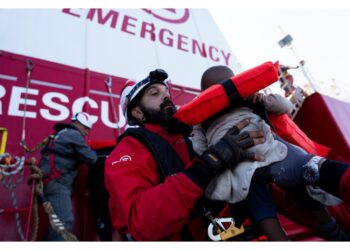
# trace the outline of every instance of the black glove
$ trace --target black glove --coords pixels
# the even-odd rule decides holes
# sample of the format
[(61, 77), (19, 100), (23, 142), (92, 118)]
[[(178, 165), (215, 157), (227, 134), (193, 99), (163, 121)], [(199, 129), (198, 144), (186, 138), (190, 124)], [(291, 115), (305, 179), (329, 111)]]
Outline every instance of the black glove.
[[(241, 131), (237, 126), (233, 126), (218, 143), (211, 147), (199, 157), (197, 157), (192, 166), (184, 170), (184, 173), (195, 182), (204, 189), (217, 172), (226, 168), (234, 168), (242, 159), (262, 160), (261, 156), (254, 153), (243, 150), (255, 144), (254, 139), (257, 139), (256, 143), (263, 143), (262, 134), (256, 132), (251, 135), (247, 132), (238, 133)], [(241, 121), (240, 126), (242, 128), (246, 126), (250, 121)]]
[(233, 126), (224, 136), (219, 142), (214, 145), (204, 152), (201, 158), (213, 167), (215, 171), (225, 168), (231, 168), (235, 167), (238, 163), (244, 159), (248, 159), (255, 160), (255, 154), (252, 152), (243, 151), (247, 148), (254, 145), (254, 141), (252, 137), (250, 137), (249, 133), (245, 131), (246, 132), (239, 133), (239, 130), (237, 126)]

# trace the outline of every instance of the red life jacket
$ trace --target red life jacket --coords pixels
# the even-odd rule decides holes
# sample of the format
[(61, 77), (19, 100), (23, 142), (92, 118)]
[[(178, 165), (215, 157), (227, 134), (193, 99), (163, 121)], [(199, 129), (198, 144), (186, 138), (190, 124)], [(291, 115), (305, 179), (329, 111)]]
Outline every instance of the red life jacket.
[(270, 62), (265, 62), (265, 63), (236, 75), (227, 80), (222, 84), (216, 84), (203, 91), (200, 95), (195, 98), (190, 102), (180, 107), (173, 117), (187, 124), (192, 125), (200, 124), (205, 120), (233, 103), (242, 97), (250, 95), (262, 89), (278, 80), (278, 62), (274, 63)]
[[(234, 76), (222, 84), (216, 84), (212, 86), (204, 91), (190, 102), (180, 107), (178, 111), (175, 113), (174, 117), (183, 122), (190, 125), (200, 124), (207, 119), (227, 107), (232, 103), (239, 98), (253, 94), (278, 80), (278, 62), (274, 63), (270, 62), (265, 62), (265, 63)], [(325, 157), (329, 153), (330, 149), (313, 141), (290, 119), (288, 115), (284, 114), (282, 115), (270, 115), (269, 118), (275, 129), (276, 134), (289, 142), (299, 146), (306, 150), (309, 153)]]

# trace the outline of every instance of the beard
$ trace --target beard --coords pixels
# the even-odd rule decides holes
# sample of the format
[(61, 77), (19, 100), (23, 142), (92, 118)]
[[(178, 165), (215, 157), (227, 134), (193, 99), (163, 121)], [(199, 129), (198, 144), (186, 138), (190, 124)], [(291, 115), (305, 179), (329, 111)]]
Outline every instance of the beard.
[(173, 134), (182, 133), (188, 135), (192, 131), (192, 127), (186, 124), (181, 122), (173, 117), (173, 116), (177, 110), (174, 104), (171, 100), (164, 100), (160, 105), (160, 109), (158, 110), (147, 108), (142, 105), (139, 106), (142, 112), (143, 112), (146, 119), (146, 122), (153, 124), (160, 124), (160, 126), (164, 128), (169, 134)]

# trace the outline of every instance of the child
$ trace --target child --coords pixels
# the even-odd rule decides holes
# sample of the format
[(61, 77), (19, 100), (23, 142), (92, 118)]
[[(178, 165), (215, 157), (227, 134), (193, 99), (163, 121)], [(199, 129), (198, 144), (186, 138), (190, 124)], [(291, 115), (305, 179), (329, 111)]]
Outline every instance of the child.
[[(217, 176), (209, 185), (206, 190), (206, 195), (209, 199), (226, 201), (233, 204), (246, 199), (251, 220), (259, 225), (262, 231), (269, 240), (283, 240), (287, 239), (277, 220), (275, 209), (266, 185), (271, 181), (282, 187), (296, 199), (303, 206), (312, 211), (315, 218), (319, 223), (318, 230), (323, 237), (330, 240), (349, 240), (348, 236), (343, 233), (333, 219), (326, 211), (323, 205), (309, 196), (307, 192), (311, 193), (315, 189), (307, 188), (312, 191), (306, 191), (304, 185), (315, 183), (318, 179), (318, 164), (322, 164), (324, 160), (319, 157), (308, 154), (302, 149), (283, 140), (271, 132), (267, 117), (266, 112), (279, 114), (288, 112), (292, 106), (286, 99), (278, 95), (268, 95), (256, 94), (242, 101), (239, 107), (229, 107), (194, 128), (193, 146), (197, 153), (201, 154), (209, 147), (217, 142), (234, 124), (243, 119), (249, 119), (250, 123), (243, 131), (251, 131), (259, 130), (264, 131), (265, 143), (252, 147), (249, 151), (265, 156), (264, 161), (242, 162), (233, 170), (227, 170)], [(225, 66), (216, 66), (208, 69), (203, 75), (201, 87), (204, 91), (213, 84), (233, 76), (233, 72)], [(337, 198), (321, 191), (312, 197), (319, 200), (328, 205), (340, 202)]]

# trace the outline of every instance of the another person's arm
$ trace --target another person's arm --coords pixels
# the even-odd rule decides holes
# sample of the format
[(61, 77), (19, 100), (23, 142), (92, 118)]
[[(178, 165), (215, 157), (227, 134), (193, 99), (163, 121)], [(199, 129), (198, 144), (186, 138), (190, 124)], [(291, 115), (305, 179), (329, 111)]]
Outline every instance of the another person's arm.
[(267, 112), (274, 114), (281, 114), (288, 113), (293, 109), (293, 105), (289, 100), (282, 96), (278, 94), (270, 94), (266, 95), (261, 93), (257, 93), (252, 96), (251, 97), (251, 101), (254, 103), (259, 102), (263, 104), (266, 109)]
[(70, 134), (69, 132), (67, 135), (69, 142), (73, 146), (75, 153), (81, 162), (91, 165), (94, 164), (97, 160), (97, 156), (95, 152), (90, 149), (90, 148), (87, 144), (83, 136), (81, 136), (80, 132), (76, 130), (72, 130)]

